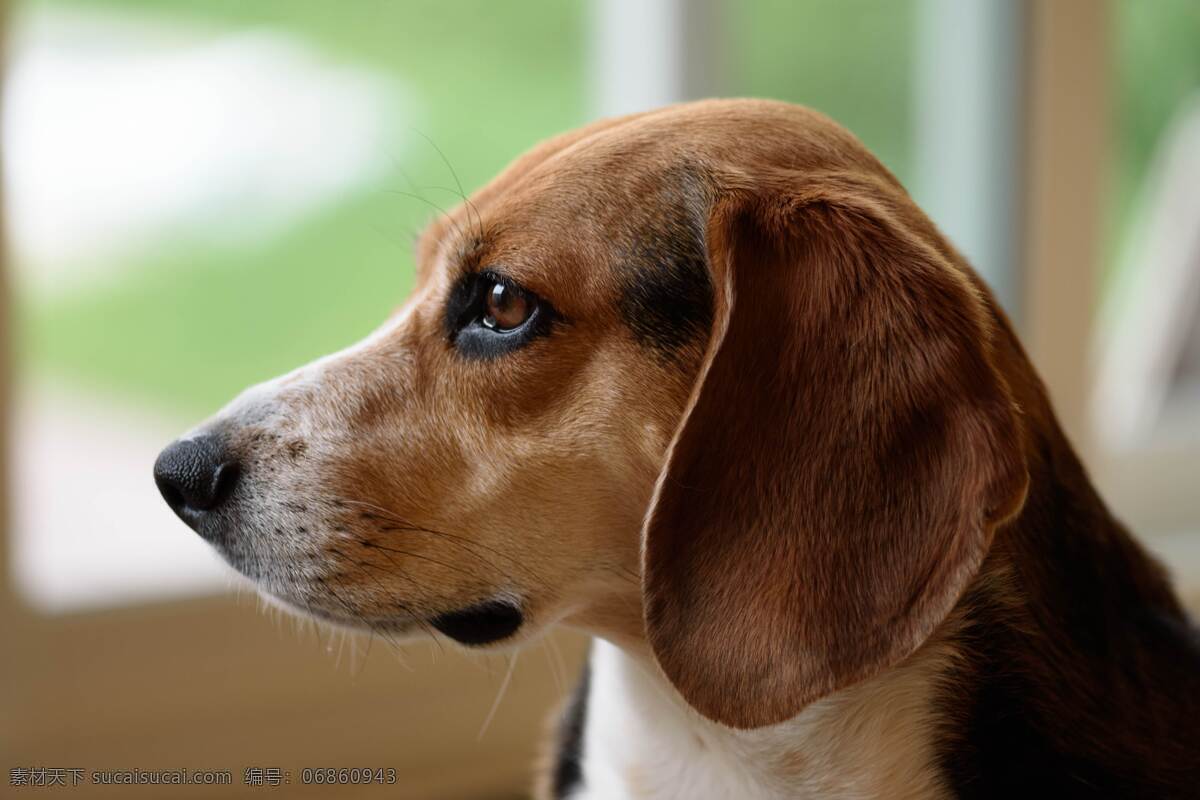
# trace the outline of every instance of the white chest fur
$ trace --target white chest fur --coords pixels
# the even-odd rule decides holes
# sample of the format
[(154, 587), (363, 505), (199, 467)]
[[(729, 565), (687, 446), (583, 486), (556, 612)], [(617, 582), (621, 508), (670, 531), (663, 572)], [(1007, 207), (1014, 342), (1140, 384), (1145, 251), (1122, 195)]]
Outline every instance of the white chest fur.
[(592, 673), (583, 746), (583, 783), (570, 800), (697, 800), (817, 798), (824, 800), (880, 798), (940, 798), (947, 795), (937, 776), (929, 734), (932, 722), (931, 685), (944, 659), (928, 652), (883, 676), (813, 704), (796, 717), (778, 725), (751, 731), (736, 731), (712, 723), (696, 714), (654, 669), (607, 642), (596, 641), (591, 658)]

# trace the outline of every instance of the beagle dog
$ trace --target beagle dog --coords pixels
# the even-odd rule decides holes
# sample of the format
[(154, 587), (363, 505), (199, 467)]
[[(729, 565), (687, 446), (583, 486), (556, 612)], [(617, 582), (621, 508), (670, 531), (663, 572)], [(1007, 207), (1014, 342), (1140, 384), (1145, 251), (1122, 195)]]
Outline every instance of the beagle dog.
[(470, 647), (515, 647), (563, 624), (595, 635), (589, 666), (563, 717), (540, 791), (547, 798), (1200, 798), (1200, 644), (1162, 570), (1109, 513), (1057, 423), (1045, 390), (990, 291), (865, 146), (825, 116), (797, 106), (758, 100), (720, 100), (601, 121), (539, 145), (424, 233), (417, 246), (415, 291), (387, 322), (364, 342), (244, 393), (210, 421), (162, 452), (154, 476), (170, 507), (269, 597), (298, 613), (399, 638), (432, 631)]

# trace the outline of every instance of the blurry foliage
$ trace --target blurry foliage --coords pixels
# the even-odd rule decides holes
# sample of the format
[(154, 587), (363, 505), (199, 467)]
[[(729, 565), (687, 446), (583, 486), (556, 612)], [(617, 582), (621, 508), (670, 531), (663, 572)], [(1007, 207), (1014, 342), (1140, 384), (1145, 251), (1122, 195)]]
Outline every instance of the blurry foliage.
[(519, 3), (358, 0), (174, 0), (36, 0), (43, 5), (139, 12), (161, 19), (242, 27), (267, 26), (304, 36), (336, 60), (393, 75), (401, 86), (417, 93), (422, 115), (393, 175), (257, 250), (228, 250), (180, 240), (120, 274), (119, 282), (22, 311), (20, 352), (34, 368), (47, 368), (87, 382), (142, 396), (186, 416), (210, 413), (242, 388), (353, 342), (378, 325), (403, 300), (411, 285), (413, 239), (433, 212), (429, 202), (449, 209), (458, 198), (444, 189), (422, 189), (429, 203), (405, 196), (414, 187), (455, 187), (455, 179), (426, 136), (446, 155), (468, 192), (538, 140), (584, 120), (583, 5), (579, 0), (524, 0)]
[[(411, 240), (431, 214), (430, 206), (403, 195), (412, 185), (451, 187), (455, 182), (433, 147), (416, 137), (394, 175), (256, 250), (225, 250), (183, 241), (150, 255), (111, 285), (20, 309), (21, 353), (30, 366), (142, 396), (188, 417), (210, 412), (241, 388), (353, 341), (374, 327), (403, 299), (411, 283)], [(419, 0), (254, 0), (26, 0), (29, 4), (114, 10), (238, 27), (270, 26), (306, 37), (335, 59), (381, 71), (421, 94), (421, 130), (446, 154), (469, 192), (538, 140), (586, 120), (586, 0), (522, 0), (518, 2)], [(904, 180), (910, 176), (913, 0), (746, 0), (728, 5), (727, 93), (800, 101), (824, 111), (853, 130)], [(1200, 4), (1193, 0), (1113, 0), (1116, 39), (1116, 153), (1118, 219), (1127, 220), (1131, 193), (1178, 99), (1200, 84)], [(456, 200), (449, 192), (429, 190), (429, 201), (448, 207)]]
[(1143, 179), (1161, 135), (1182, 102), (1191, 95), (1200, 94), (1200, 3), (1195, 0), (1112, 0), (1113, 68), (1115, 95), (1113, 99), (1113, 185), (1109, 251), (1109, 266), (1116, 266), (1120, 240), (1128, 234), (1134, 208)]
[(774, 98), (808, 105), (830, 116), (856, 134), (903, 182), (911, 178), (912, 88), (915, 1), (909, 0), (743, 0), (728, 5), (731, 42), (726, 59), (731, 73), (728, 89), (734, 94)]
[[(143, 396), (188, 416), (211, 411), (241, 388), (353, 341), (378, 324), (403, 299), (411, 280), (411, 239), (432, 213), (428, 205), (402, 195), (418, 185), (453, 186), (453, 179), (433, 148), (416, 139), (395, 176), (255, 251), (227, 251), (185, 241), (149, 256), (116, 283), (22, 311), (23, 354), (34, 366)], [(396, 76), (402, 85), (418, 90), (425, 112), (421, 130), (446, 154), (469, 192), (538, 140), (586, 119), (585, 0), (525, 0), (511, 3), (360, 0), (174, 0), (30, 0), (57, 7), (103, 8), (239, 27), (270, 26), (302, 35), (336, 58)], [(779, 97), (820, 107), (859, 133), (892, 166), (903, 174), (908, 152), (908, 19), (911, 3), (881, 0), (795, 4), (778, 0), (731, 5), (730, 93)], [(456, 199), (442, 190), (424, 192), (431, 201), (448, 208)]]

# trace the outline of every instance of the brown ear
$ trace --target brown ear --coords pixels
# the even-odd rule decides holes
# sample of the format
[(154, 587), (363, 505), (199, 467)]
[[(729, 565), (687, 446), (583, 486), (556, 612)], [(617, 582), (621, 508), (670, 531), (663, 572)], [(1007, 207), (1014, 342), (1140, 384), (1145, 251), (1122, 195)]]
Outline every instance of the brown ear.
[(716, 298), (716, 321), (703, 368), (658, 485), (644, 532), (644, 590), (648, 638), (662, 669), (687, 701), (706, 717), (737, 728), (759, 727), (789, 719), (815, 699), (866, 678), (910, 655), (948, 614), (983, 561), (995, 526), (1020, 508), (1027, 483), (1014, 407), (1006, 385), (991, 363), (991, 321), (970, 280), (915, 230), (936, 237), (916, 207), (887, 187), (828, 180), (828, 187), (725, 199), (709, 219), (708, 250)]

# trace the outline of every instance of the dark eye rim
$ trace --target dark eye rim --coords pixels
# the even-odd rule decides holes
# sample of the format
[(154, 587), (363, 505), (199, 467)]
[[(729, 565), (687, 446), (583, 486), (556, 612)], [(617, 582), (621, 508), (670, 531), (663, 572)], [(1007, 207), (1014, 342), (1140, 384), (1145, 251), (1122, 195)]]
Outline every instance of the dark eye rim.
[[(546, 299), (517, 283), (501, 272), (491, 269), (485, 269), (463, 275), (451, 291), (446, 311), (446, 330), (449, 343), (467, 358), (482, 359), (495, 358), (520, 348), (537, 338), (548, 335), (560, 316)], [(533, 308), (528, 317), (519, 325), (512, 328), (487, 327), (483, 322), (486, 312), (487, 295), (497, 283), (533, 304)]]

